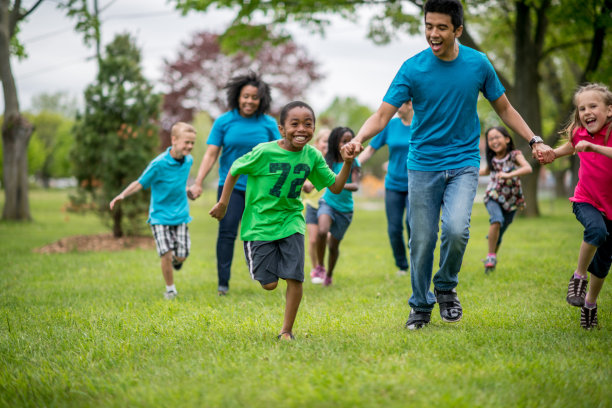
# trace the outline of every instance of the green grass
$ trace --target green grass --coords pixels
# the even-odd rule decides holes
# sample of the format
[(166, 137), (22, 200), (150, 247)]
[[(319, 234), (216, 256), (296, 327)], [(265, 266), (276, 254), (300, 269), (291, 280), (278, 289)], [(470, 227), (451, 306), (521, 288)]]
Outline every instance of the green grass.
[(106, 232), (96, 217), (62, 213), (67, 193), (35, 191), (31, 195), (33, 223), (0, 223), (0, 406), (18, 406), (319, 407), (404, 407), (409, 406), (458, 407), (604, 407), (612, 405), (611, 364), (612, 292), (605, 285), (599, 300), (600, 330), (586, 331), (579, 328), (579, 309), (568, 306), (564, 299), (568, 279), (575, 265), (582, 232), (566, 200), (541, 203), (543, 217), (535, 219), (518, 218), (507, 231), (495, 274), (485, 277), (481, 260), (486, 253), (487, 214), (482, 204), (475, 204), (469, 245), (463, 263), (458, 290), (464, 309), (464, 319), (456, 325), (442, 323), (435, 307), (430, 326), (412, 333), (402, 328), (408, 315), (409, 277), (397, 277), (387, 239), (382, 202), (360, 203), (352, 224), (343, 243), (333, 286), (327, 289), (305, 282), (304, 297), (295, 326), (296, 342), (282, 344), (274, 338), (281, 325), (285, 291), (264, 292), (246, 271), (241, 246), (237, 244), (229, 297), (217, 297), (215, 257), (216, 222), (206, 214), (213, 203), (211, 194), (192, 204), (192, 255), (176, 277), (179, 299), (165, 302), (159, 262), (154, 249), (99, 253), (36, 254), (32, 249), (70, 235)]

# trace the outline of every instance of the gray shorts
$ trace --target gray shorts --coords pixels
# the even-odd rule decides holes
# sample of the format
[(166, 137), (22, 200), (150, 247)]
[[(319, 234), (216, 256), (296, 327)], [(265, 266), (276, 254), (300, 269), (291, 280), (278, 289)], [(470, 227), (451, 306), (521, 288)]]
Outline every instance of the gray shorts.
[(244, 241), (244, 248), (245, 255), (250, 274), (253, 280), (257, 280), (262, 286), (283, 279), (290, 279), (302, 282), (304, 281), (304, 234), (296, 233), (288, 237), (273, 241)]
[(160, 257), (169, 251), (173, 251), (175, 256), (181, 258), (186, 258), (189, 254), (191, 242), (187, 224), (183, 223), (183, 224), (173, 226), (165, 225), (151, 225), (152, 232), (155, 240), (158, 254)]
[(317, 213), (318, 209), (311, 206), (312, 205), (306, 204), (305, 219), (306, 224), (318, 224), (318, 218)]
[(339, 241), (343, 239), (343, 237), (351, 223), (353, 215), (353, 212), (343, 213), (345, 212), (340, 212), (328, 205), (325, 201), (321, 200), (319, 204), (318, 214), (319, 218), (322, 214), (326, 214), (330, 216), (332, 220), (332, 223), (330, 227), (330, 232), (333, 237)]

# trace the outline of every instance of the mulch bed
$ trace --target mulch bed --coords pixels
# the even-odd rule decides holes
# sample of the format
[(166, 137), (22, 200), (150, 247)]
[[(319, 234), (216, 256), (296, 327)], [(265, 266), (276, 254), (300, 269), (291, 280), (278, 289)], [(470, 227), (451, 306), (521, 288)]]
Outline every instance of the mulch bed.
[(116, 238), (109, 232), (104, 234), (90, 235), (81, 235), (62, 238), (58, 241), (33, 250), (32, 252), (45, 254), (90, 251), (117, 251), (133, 249), (148, 249), (155, 248), (155, 242), (151, 236), (135, 236)]

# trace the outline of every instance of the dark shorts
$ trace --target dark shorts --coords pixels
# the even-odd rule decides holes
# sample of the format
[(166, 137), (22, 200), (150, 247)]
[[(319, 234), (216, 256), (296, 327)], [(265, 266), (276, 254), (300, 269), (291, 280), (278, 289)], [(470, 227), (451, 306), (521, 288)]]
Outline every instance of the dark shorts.
[(318, 224), (318, 220), (317, 213), (318, 209), (313, 207), (306, 203), (305, 220), (306, 224)]
[(296, 233), (288, 237), (273, 241), (244, 241), (244, 248), (245, 255), (250, 274), (253, 280), (257, 280), (262, 286), (283, 279), (290, 279), (302, 282), (304, 281), (304, 234)]
[(343, 239), (343, 237), (351, 223), (353, 215), (353, 212), (343, 213), (345, 212), (340, 212), (328, 205), (325, 201), (321, 200), (319, 204), (318, 215), (319, 217), (324, 214), (326, 214), (330, 216), (332, 220), (332, 223), (329, 231), (333, 237), (339, 241)]
[(155, 240), (158, 254), (160, 257), (169, 251), (173, 251), (175, 256), (181, 258), (186, 258), (189, 254), (191, 242), (187, 224), (182, 224), (173, 226), (165, 225), (151, 225), (152, 232)]

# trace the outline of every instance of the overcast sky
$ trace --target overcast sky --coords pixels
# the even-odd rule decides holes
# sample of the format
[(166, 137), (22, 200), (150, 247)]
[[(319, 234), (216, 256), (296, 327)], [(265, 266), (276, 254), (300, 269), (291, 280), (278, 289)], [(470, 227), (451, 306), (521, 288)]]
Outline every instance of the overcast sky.
[[(325, 109), (336, 96), (352, 96), (374, 109), (379, 105), (386, 90), (402, 62), (427, 46), (423, 35), (412, 37), (404, 36), (387, 46), (376, 46), (366, 38), (367, 18), (363, 18), (358, 25), (335, 18), (324, 39), (296, 26), (290, 28), (296, 42), (306, 48), (312, 58), (319, 62), (320, 68), (326, 75), (326, 79), (310, 89), (306, 99), (318, 111)], [(13, 58), (13, 69), (16, 79), (22, 110), (28, 110), (34, 95), (64, 91), (81, 99), (85, 87), (94, 81), (96, 69), (93, 58), (94, 50), (84, 46), (80, 35), (73, 32), (74, 23), (57, 10), (55, 1), (45, 1), (21, 27), (20, 37), (26, 48), (29, 57), (21, 62)], [(99, 2), (102, 8), (109, 4), (102, 14), (103, 23), (102, 32), (104, 45), (111, 41), (115, 33), (129, 32), (135, 37), (142, 52), (145, 75), (150, 81), (157, 82), (161, 77), (164, 58), (173, 60), (181, 44), (189, 41), (194, 32), (205, 31), (221, 32), (231, 20), (232, 14), (226, 11), (214, 10), (205, 14), (195, 12), (184, 18), (164, 0), (108, 0)]]

